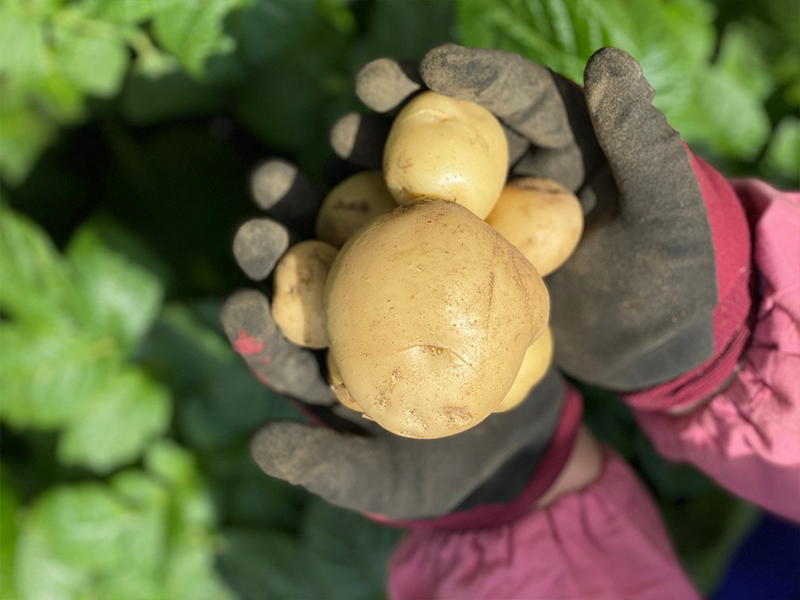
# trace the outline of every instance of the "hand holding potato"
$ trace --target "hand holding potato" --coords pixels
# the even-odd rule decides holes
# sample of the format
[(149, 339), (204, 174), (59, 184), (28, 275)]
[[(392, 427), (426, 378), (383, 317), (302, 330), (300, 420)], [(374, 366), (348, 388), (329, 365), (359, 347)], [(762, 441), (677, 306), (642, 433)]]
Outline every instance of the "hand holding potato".
[[(286, 337), (273, 318), (276, 313), (265, 294), (254, 289), (237, 292), (224, 305), (221, 317), (232, 345), (259, 378), (275, 390), (301, 402), (303, 409), (325, 427), (296, 423), (271, 422), (253, 439), (252, 452), (259, 465), (268, 473), (302, 485), (338, 505), (400, 519), (424, 518), (470, 507), (487, 494), (497, 502), (511, 501), (519, 491), (518, 483), (511, 482), (497, 468), (523, 452), (527, 462), (518, 469), (521, 482), (532, 473), (551, 436), (560, 415), (564, 396), (564, 382), (552, 369), (522, 404), (509, 413), (493, 415), (469, 430), (447, 438), (421, 441), (395, 435), (363, 416), (343, 385), (336, 354), (297, 346)], [(297, 227), (291, 230), (280, 220), (282, 215), (291, 215), (293, 222), (313, 223), (323, 196), (292, 166), (284, 161), (270, 161), (255, 172), (254, 183), (259, 206), (267, 206), (267, 217), (245, 223), (237, 235), (236, 258), (256, 282), (272, 282), (276, 290), (280, 285), (278, 274), (270, 272), (286, 258), (290, 245), (297, 251)], [(487, 230), (491, 230), (467, 210), (451, 205)], [(532, 320), (527, 337), (537, 329)], [(275, 191), (283, 190), (284, 197), (275, 197)], [(299, 269), (293, 268), (288, 271), (295, 277)]]

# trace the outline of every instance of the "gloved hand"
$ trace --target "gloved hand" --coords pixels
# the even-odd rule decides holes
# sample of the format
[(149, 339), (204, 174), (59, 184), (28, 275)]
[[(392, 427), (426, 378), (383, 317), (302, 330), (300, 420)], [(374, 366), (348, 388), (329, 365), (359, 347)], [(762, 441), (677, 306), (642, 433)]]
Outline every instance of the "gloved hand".
[[(518, 497), (531, 478), (555, 430), (564, 405), (565, 383), (553, 370), (535, 387), (522, 405), (508, 412), (495, 414), (473, 428), (456, 436), (432, 440), (416, 440), (394, 435), (338, 403), (325, 381), (324, 353), (297, 347), (285, 338), (272, 320), (269, 301), (260, 290), (237, 291), (223, 306), (220, 317), (233, 347), (244, 359), (252, 371), (270, 388), (295, 400), (318, 424), (314, 425), (292, 422), (270, 422), (254, 436), (251, 447), (255, 460), (266, 473), (303, 486), (334, 504), (399, 520), (420, 519), (468, 509), (486, 503), (509, 503)], [(234, 240), (234, 254), (245, 273), (256, 281), (265, 281), (288, 246), (312, 229), (321, 196), (292, 164), (273, 159), (254, 172), (253, 191), (257, 203), (272, 217), (251, 220), (241, 226)]]
[[(726, 336), (714, 337), (721, 320), (744, 321), (740, 307), (731, 314), (716, 310), (734, 287), (733, 281), (746, 263), (748, 241), (744, 223), (718, 223), (737, 219), (742, 210), (732, 202), (708, 207), (694, 170), (712, 170), (690, 155), (663, 115), (652, 106), (653, 92), (636, 61), (620, 49), (606, 48), (592, 55), (585, 70), (585, 93), (572, 82), (515, 54), (447, 45), (432, 49), (417, 66), (381, 59), (368, 64), (359, 75), (356, 92), (365, 104), (387, 116), (346, 117), (334, 128), (333, 145), (340, 155), (358, 158), (376, 155), (365, 147), (380, 147), (386, 119), (409, 98), (425, 87), (449, 96), (482, 104), (496, 115), (507, 128), (513, 175), (553, 178), (577, 192), (587, 214), (584, 237), (574, 255), (547, 280), (552, 304), (551, 324), (555, 341), (556, 363), (567, 373), (584, 381), (619, 390), (636, 390), (678, 377), (709, 359)], [(732, 248), (721, 270), (719, 251)], [(723, 185), (710, 176), (702, 181), (705, 186)]]

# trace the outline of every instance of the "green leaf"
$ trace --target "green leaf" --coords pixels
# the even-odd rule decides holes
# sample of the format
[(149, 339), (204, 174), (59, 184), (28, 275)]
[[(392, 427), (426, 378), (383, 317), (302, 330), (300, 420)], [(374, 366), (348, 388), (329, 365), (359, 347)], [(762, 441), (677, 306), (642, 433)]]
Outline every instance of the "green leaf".
[(36, 92), (37, 96), (34, 104), (38, 107), (37, 117), (55, 129), (60, 121), (64, 123), (72, 123), (82, 120), (86, 115), (84, 92), (76, 83), (67, 78), (64, 72), (53, 70), (36, 83)]
[(192, 457), (183, 449), (172, 441), (163, 440), (149, 448), (145, 456), (145, 465), (150, 472), (165, 482), (176, 487), (185, 487), (193, 485), (195, 474), (195, 468)]
[(0, 341), (9, 358), (0, 363), (0, 378), (5, 396), (0, 410), (4, 420), (16, 428), (64, 428), (58, 447), (59, 459), (66, 464), (84, 465), (103, 472), (136, 458), (151, 439), (165, 430), (171, 413), (168, 393), (138, 370), (124, 367), (121, 361), (146, 332), (161, 305), (161, 286), (155, 277), (120, 254), (111, 251), (101, 243), (97, 229), (87, 225), (73, 239), (67, 252), (71, 262), (63, 261), (39, 226), (7, 208), (0, 227), (0, 266), (4, 276), (0, 299), (3, 310), (15, 319), (0, 324)]
[(3, 204), (0, 209), (3, 213), (0, 222), (0, 269), (3, 279), (0, 288), (0, 305), (5, 313), (16, 318), (43, 326), (63, 321), (65, 315), (74, 318), (86, 315), (82, 295), (72, 279), (73, 274), (70, 268), (59, 255), (48, 237), (37, 224)]
[(354, 512), (339, 508), (318, 499), (312, 502), (307, 512), (304, 528), (304, 539), (308, 549), (309, 566), (323, 584), (324, 598), (363, 599), (378, 598), (385, 594), (388, 560), (401, 534), (400, 530), (375, 523)]
[(459, 4), (459, 19), (462, 41), (469, 45), (481, 45), (520, 53), (579, 82), (587, 60), (592, 53), (603, 46), (616, 46), (630, 53), (641, 65), (645, 75), (655, 91), (654, 103), (687, 141), (704, 143), (720, 154), (750, 161), (758, 152), (769, 134), (769, 120), (760, 102), (772, 85), (762, 66), (751, 41), (734, 28), (723, 40), (718, 64), (709, 65), (715, 40), (711, 6), (699, 0), (638, 0), (634, 3), (623, 0), (513, 0), (489, 1), (477, 0)]
[(770, 131), (769, 119), (764, 108), (750, 90), (728, 74), (718, 69), (711, 69), (703, 75), (702, 84), (695, 87), (695, 105), (685, 107), (686, 113), (673, 115), (670, 123), (681, 132), (683, 138), (689, 143), (702, 142), (718, 154), (748, 160), (755, 158), (769, 137)]
[(112, 598), (120, 600), (141, 600), (146, 599), (159, 600), (163, 597), (162, 578), (169, 555), (171, 526), (170, 517), (172, 490), (166, 488), (143, 471), (131, 469), (117, 474), (108, 483), (120, 499), (132, 512), (132, 516), (121, 540), (121, 563), (126, 566), (105, 571), (97, 585), (99, 598)]
[(186, 0), (180, 3), (164, 3), (155, 16), (153, 22), (153, 33), (155, 38), (164, 48), (177, 57), (188, 73), (197, 76), (202, 75), (207, 59), (213, 55), (226, 53), (232, 51), (235, 45), (234, 40), (225, 34), (222, 21), (231, 10), (239, 5), (239, 0)]
[(4, 467), (0, 464), (0, 598), (12, 599), (17, 597), (14, 578), (14, 565), (17, 537), (17, 522), (19, 506), (19, 500)]
[(214, 525), (215, 517), (211, 499), (201, 485), (193, 458), (186, 450), (169, 440), (162, 440), (151, 448), (145, 456), (147, 470), (172, 489), (172, 499), (175, 505), (171, 512), (172, 521), (171, 527), (177, 531), (170, 543), (169, 567), (165, 580), (165, 597), (189, 600), (225, 600), (230, 598), (230, 593), (214, 569), (214, 540), (209, 530)]
[(308, 566), (307, 558), (298, 538), (279, 533), (249, 528), (247, 529), (230, 529), (222, 532), (227, 546), (220, 558), (220, 568), (227, 581), (243, 600), (279, 600), (291, 598), (301, 598), (305, 600), (327, 598)]
[(50, 329), (24, 327), (5, 321), (0, 324), (0, 345), (3, 349), (4, 358), (0, 363), (0, 384), (3, 390), (3, 401), (0, 408), (3, 420), (17, 428), (50, 428), (65, 426), (93, 402), (98, 392), (114, 368), (113, 358), (117, 351), (112, 340), (97, 340), (73, 329), (54, 327)]
[(12, 185), (17, 185), (22, 182), (31, 170), (42, 151), (52, 142), (56, 135), (57, 129), (56, 125), (27, 107), (12, 108), (3, 105), (0, 109), (0, 174), (4, 181)]
[(788, 115), (781, 120), (772, 135), (764, 160), (764, 170), (776, 176), (782, 176), (790, 180), (796, 187), (800, 174), (800, 119), (794, 116)]
[(34, 80), (45, 75), (48, 70), (48, 54), (45, 42), (45, 32), (42, 21), (25, 14), (20, 9), (15, 2), (7, 2), (0, 3), (0, 74), (20, 78), (24, 80)]
[(74, 417), (70, 425), (62, 434), (58, 446), (59, 460), (65, 464), (85, 465), (99, 472), (107, 472), (120, 465), (130, 462), (140, 455), (152, 440), (164, 432), (168, 426), (171, 409), (170, 397), (166, 390), (139, 371), (131, 367), (109, 375), (82, 412)]
[(197, 536), (197, 532), (190, 532), (175, 543), (171, 548), (169, 569), (164, 590), (165, 597), (180, 600), (232, 600), (232, 594), (214, 568), (214, 557), (212, 551), (212, 542), (210, 538)]
[(56, 487), (40, 498), (22, 521), (15, 565), (20, 600), (82, 600), (90, 598), (112, 598), (116, 600), (226, 600), (232, 597), (214, 568), (215, 544), (212, 513), (206, 509), (198, 510), (198, 506), (209, 506), (209, 497), (201, 486), (193, 462), (183, 450), (173, 446), (169, 451), (174, 455), (183, 453), (187, 458), (187, 472), (181, 481), (169, 481), (139, 469), (124, 470), (106, 483), (80, 484)]
[(81, 11), (87, 18), (121, 24), (134, 24), (142, 22), (152, 17), (158, 9), (159, 0), (84, 0), (80, 5)]
[[(25, 179), (41, 153), (56, 136), (61, 125), (79, 121), (86, 116), (85, 99), (86, 95), (107, 98), (117, 95), (129, 69), (133, 49), (138, 72), (155, 75), (172, 72), (182, 65), (187, 72), (196, 77), (204, 76), (208, 58), (232, 51), (235, 41), (224, 32), (223, 20), (231, 10), (239, 6), (243, 0), (187, 0), (183, 2), (167, 0), (84, 0), (80, 3), (57, 0), (7, 0), (0, 4), (0, 71), (4, 99), (0, 115), (0, 174), (10, 185), (18, 185)], [(161, 48), (150, 37), (151, 30)]]
[(48, 494), (37, 504), (30, 518), (39, 523), (46, 536), (48, 545), (58, 559), (69, 565), (90, 569), (104, 568), (119, 562), (121, 548), (120, 541), (128, 525), (129, 511), (106, 487), (98, 484), (80, 484), (75, 486), (59, 488)]
[(67, 78), (88, 94), (101, 97), (111, 97), (118, 92), (129, 63), (129, 55), (126, 42), (120, 31), (100, 23), (84, 23), (74, 29), (56, 28), (55, 52), (61, 69)]
[(18, 600), (68, 600), (77, 599), (80, 590), (88, 585), (89, 573), (84, 569), (72, 567), (56, 557), (49, 545), (49, 537), (42, 521), (29, 516), (20, 529), (15, 564), (15, 580), (17, 588)]
[(742, 24), (732, 24), (726, 28), (720, 42), (720, 46), (715, 64), (716, 68), (732, 77), (742, 86), (747, 88), (754, 97), (760, 101), (764, 101), (775, 87), (775, 82), (769, 71), (769, 67), (764, 58), (763, 51), (757, 40), (750, 36), (748, 31)]
[(122, 255), (109, 250), (103, 243), (97, 228), (87, 224), (73, 236), (66, 251), (66, 255), (72, 263), (80, 277), (79, 283), (84, 293), (93, 320), (98, 331), (114, 336), (128, 352), (139, 343), (153, 322), (161, 306), (163, 291), (157, 278)]

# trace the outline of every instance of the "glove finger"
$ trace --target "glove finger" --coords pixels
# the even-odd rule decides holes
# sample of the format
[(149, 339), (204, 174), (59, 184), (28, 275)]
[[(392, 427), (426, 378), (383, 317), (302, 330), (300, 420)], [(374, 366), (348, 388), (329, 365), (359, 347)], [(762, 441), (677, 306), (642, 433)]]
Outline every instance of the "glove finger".
[(422, 89), (423, 85), (419, 76), (417, 62), (399, 62), (386, 57), (371, 61), (357, 73), (355, 86), (356, 94), (364, 105), (379, 113), (393, 113), (400, 109), (403, 103)]
[(273, 422), (261, 429), (253, 438), (250, 446), (251, 454), (261, 469), (267, 474), (304, 487), (315, 494), (334, 504), (357, 511), (385, 514), (391, 513), (394, 496), (392, 492), (396, 465), (386, 446), (373, 438), (340, 433), (330, 429), (293, 422)]
[(334, 400), (334, 395), (322, 376), (315, 354), (309, 350), (295, 346), (284, 337), (272, 319), (269, 302), (263, 294), (255, 290), (240, 290), (232, 295), (221, 307), (220, 318), (226, 333), (235, 351), (240, 354), (253, 373), (266, 385), (277, 392), (289, 395), (312, 404), (331, 404)]
[(671, 230), (688, 228), (687, 233), (696, 236), (698, 227), (706, 228), (710, 243), (710, 231), (698, 183), (693, 173), (688, 155), (678, 134), (668, 124), (664, 115), (652, 105), (654, 93), (637, 62), (624, 51), (614, 48), (605, 48), (597, 52), (589, 59), (585, 72), (586, 97), (589, 110), (599, 143), (605, 154), (620, 193), (620, 209), (622, 217), (631, 223), (648, 222), (663, 216), (669, 220)]
[(289, 247), (291, 237), (288, 230), (280, 223), (271, 219), (262, 218), (249, 220), (239, 228), (235, 236), (233, 244), (233, 253), (238, 264), (248, 277), (255, 281), (262, 281), (270, 274), (281, 257)]
[(549, 70), (518, 55), (494, 50), (467, 48), (452, 44), (446, 44), (427, 52), (420, 65), (420, 73), (424, 82), (431, 90), (460, 99), (479, 103), (492, 112), (505, 123), (530, 140), (536, 146), (548, 148), (559, 148), (576, 144), (566, 109), (554, 76)]
[(391, 127), (391, 120), (387, 117), (380, 115), (369, 115), (352, 112), (339, 119), (331, 130), (329, 141), (335, 153), (341, 158), (361, 167), (369, 169), (381, 169), (385, 143)]
[(315, 218), (322, 201), (322, 193), (299, 170), (296, 165), (282, 159), (269, 159), (255, 169), (251, 177), (251, 191), (255, 202), (268, 215), (304, 237), (312, 237)]

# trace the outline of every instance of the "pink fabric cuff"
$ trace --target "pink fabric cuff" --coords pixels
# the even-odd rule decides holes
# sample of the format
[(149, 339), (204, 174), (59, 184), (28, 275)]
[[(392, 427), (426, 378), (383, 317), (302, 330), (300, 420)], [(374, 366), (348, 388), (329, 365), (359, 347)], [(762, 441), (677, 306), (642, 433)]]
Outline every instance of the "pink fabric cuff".
[(563, 495), (543, 508), (529, 511), (516, 521), (495, 527), (458, 531), (413, 529), (397, 547), (389, 565), (388, 594), (393, 600), (558, 599), (590, 598), (595, 599), (665, 600), (696, 599), (700, 597), (688, 580), (675, 556), (655, 503), (629, 466), (614, 453), (607, 450), (601, 476), (585, 489)]
[(713, 314), (714, 350), (713, 356), (699, 366), (680, 377), (647, 389), (621, 395), (631, 407), (641, 410), (659, 411), (707, 397), (718, 391), (734, 372), (748, 342), (751, 329), (751, 298), (752, 292), (751, 243), (747, 219), (739, 199), (730, 184), (714, 169), (703, 160), (693, 155), (687, 148), (707, 209), (715, 252), (718, 304)]
[(567, 386), (564, 405), (551, 442), (544, 454), (534, 475), (521, 494), (511, 503), (502, 503), (486, 504), (467, 510), (455, 512), (429, 519), (411, 520), (393, 520), (380, 515), (366, 514), (369, 518), (382, 523), (403, 528), (449, 530), (477, 529), (497, 526), (514, 521), (530, 511), (535, 503), (552, 485), (564, 467), (570, 454), (582, 419), (583, 405), (581, 396), (575, 388)]

